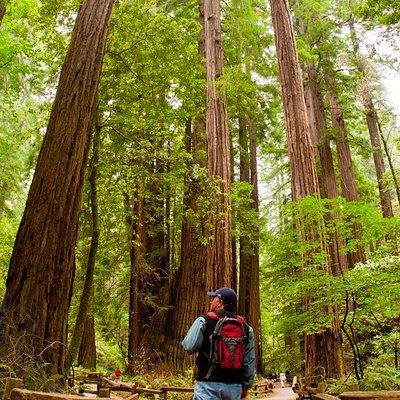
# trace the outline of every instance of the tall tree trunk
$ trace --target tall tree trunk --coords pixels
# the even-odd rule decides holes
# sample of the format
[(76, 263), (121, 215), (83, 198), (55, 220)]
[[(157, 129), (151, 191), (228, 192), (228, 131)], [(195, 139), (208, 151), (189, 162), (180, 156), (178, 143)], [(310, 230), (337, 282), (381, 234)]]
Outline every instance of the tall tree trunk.
[[(237, 275), (238, 273), (237, 252), (237, 242), (236, 238), (233, 234), (232, 237), (232, 269), (233, 267), (232, 276), (233, 274), (232, 281), (232, 288), (237, 291), (238, 285), (238, 279)], [(231, 177), (231, 185), (233, 185), (235, 177), (234, 174), (234, 147), (232, 139), (232, 135), (230, 135), (230, 155)]]
[[(251, 228), (251, 233), (248, 232), (240, 237), (240, 269), (239, 292), (239, 314), (243, 315), (254, 329), (256, 361), (256, 366), (259, 373), (262, 373), (261, 334), (260, 298), (259, 291), (259, 239), (258, 220)], [(249, 183), (252, 187), (250, 208), (258, 215), (258, 192), (257, 169), (257, 148), (255, 124), (252, 120), (245, 120), (240, 117), (239, 122), (240, 173), (240, 181)]]
[(368, 87), (365, 66), (361, 58), (359, 51), (359, 44), (354, 25), (354, 21), (352, 18), (349, 23), (350, 29), (350, 36), (352, 41), (356, 67), (361, 74), (364, 80), (361, 92), (361, 99), (365, 113), (368, 130), (373, 153), (374, 162), (382, 211), (383, 217), (393, 217), (393, 212), (390, 193), (388, 189), (385, 187), (384, 180), (385, 169), (380, 140), (379, 127), (377, 115), (373, 102), (370, 88)]
[(386, 186), (384, 181), (385, 169), (382, 152), (379, 132), (375, 108), (369, 93), (364, 93), (363, 105), (366, 116), (369, 134), (372, 148), (377, 180), (380, 199), (382, 214), (384, 217), (389, 218), (394, 216), (393, 211), (390, 193)]
[[(307, 196), (314, 196), (319, 197), (319, 191), (314, 154), (312, 147), (308, 125), (305, 101), (301, 75), (290, 14), (288, 0), (270, 0), (272, 21), (273, 22), (281, 85), (290, 165), (291, 169), (292, 194), (295, 201)], [(328, 377), (341, 377), (344, 371), (343, 354), (340, 341), (340, 327), (338, 319), (334, 317), (332, 326), (319, 334), (305, 334), (305, 366), (307, 375), (311, 375), (318, 366), (324, 367)], [(321, 245), (321, 251), (325, 249), (323, 238), (319, 236), (318, 229), (304, 228), (298, 215), (297, 218), (297, 226), (301, 240), (319, 241)], [(306, 310), (311, 297), (306, 297), (304, 303)], [(306, 258), (303, 262), (303, 268), (307, 268)]]
[(9, 326), (1, 326), (1, 342), (7, 344), (8, 335), (15, 337), (25, 334), (30, 338), (33, 351), (37, 354), (45, 350), (42, 355), (47, 362), (51, 363), (53, 372), (64, 373), (65, 355), (65, 348), (56, 343), (66, 343), (66, 328), (67, 314), (70, 302), (75, 266), (75, 247), (80, 206), (81, 193), (90, 140), (97, 91), (112, 5), (112, 0), (86, 0), (80, 7), (66, 58), (62, 68), (56, 96), (52, 109), (45, 137), (41, 148), (24, 213), (15, 242), (6, 285), (6, 292), (2, 304), (2, 311), (10, 320)]
[[(249, 233), (245, 232), (245, 235), (241, 235), (239, 241), (239, 257), (240, 263), (239, 286), (239, 301), (238, 308), (239, 314), (243, 315), (246, 319), (249, 319), (250, 306), (249, 302), (250, 294), (253, 289), (251, 285), (252, 251), (250, 242)], [(248, 133), (246, 127), (244, 118), (239, 118), (239, 143), (240, 165), (240, 181), (250, 183), (249, 146)]]
[[(190, 169), (186, 180), (186, 190), (184, 200), (184, 218), (182, 224), (180, 266), (174, 278), (175, 283), (171, 294), (171, 304), (175, 306), (171, 314), (167, 328), (166, 354), (168, 363), (176, 372), (183, 372), (193, 364), (193, 359), (182, 349), (181, 342), (194, 319), (205, 311), (204, 306), (206, 299), (205, 272), (205, 265), (207, 258), (207, 246), (201, 243), (200, 238), (204, 235), (203, 228), (203, 221), (197, 223), (190, 216), (199, 214), (197, 199), (203, 192), (202, 184), (192, 174), (192, 169)], [(191, 124), (186, 125), (186, 151), (193, 156), (193, 165), (204, 165), (205, 161), (200, 159), (201, 149), (204, 149), (204, 122), (196, 120), (192, 129)]]
[[(208, 300), (206, 296), (206, 289), (214, 289), (219, 286), (232, 285), (232, 257), (230, 199), (231, 178), (230, 173), (230, 146), (225, 96), (216, 86), (217, 80), (222, 75), (222, 51), (219, 0), (200, 0), (200, 22), (203, 28), (200, 35), (199, 51), (206, 61), (206, 120), (205, 124), (207, 157), (207, 170), (210, 178), (220, 180), (220, 194), (213, 215), (208, 215), (207, 220), (196, 225), (189, 217), (184, 219), (182, 230), (181, 262), (172, 296), (172, 302), (176, 305), (171, 317), (171, 330), (168, 334), (168, 340), (166, 350), (169, 363), (176, 371), (183, 371), (189, 364), (189, 358), (180, 345), (181, 341), (194, 318), (208, 308)], [(189, 214), (198, 215), (197, 199), (203, 189), (200, 182), (190, 178), (185, 196), (185, 207)], [(195, 161), (198, 161), (201, 144), (201, 123), (195, 121), (193, 134), (187, 130), (187, 134), (192, 139), (187, 141)], [(198, 238), (211, 236), (210, 242), (206, 247)], [(210, 233), (208, 226), (212, 226)]]
[[(343, 111), (336, 91), (334, 78), (329, 71), (324, 71), (326, 86), (332, 121), (332, 125), (336, 132), (337, 137), (336, 142), (338, 162), (340, 174), (342, 194), (347, 201), (358, 201), (358, 193), (356, 185), (356, 181), (353, 169), (350, 147), (348, 141)], [(357, 250), (348, 254), (349, 267), (353, 267), (356, 263), (365, 261), (365, 254), (364, 249), (358, 246)], [(360, 235), (359, 230), (361, 228), (357, 225), (353, 226), (354, 237), (359, 239)]]
[(89, 176), (90, 192), (90, 200), (92, 223), (92, 234), (88, 258), (83, 291), (81, 295), (79, 306), (74, 329), (71, 339), (69, 347), (71, 359), (68, 365), (69, 367), (76, 359), (80, 346), (84, 329), (84, 325), (86, 320), (86, 315), (89, 309), (93, 296), (93, 285), (95, 264), (95, 260), (98, 248), (100, 231), (99, 230), (98, 206), (97, 191), (97, 167), (99, 159), (100, 135), (101, 128), (98, 123), (98, 117), (95, 127), (95, 132), (93, 140), (93, 153), (91, 162), (89, 166), (90, 172)]
[[(337, 199), (338, 197), (333, 159), (329, 139), (327, 135), (323, 97), (318, 86), (318, 77), (316, 69), (313, 64), (308, 64), (305, 68), (305, 73), (304, 86), (309, 126), (312, 143), (317, 150), (319, 156), (320, 168), (319, 180), (321, 193), (323, 197), (330, 199)], [(337, 232), (333, 232), (330, 236), (330, 240), (329, 247), (331, 260), (331, 270), (336, 275), (340, 275), (348, 266), (348, 261), (346, 255), (342, 250), (345, 244), (343, 240), (339, 238)], [(330, 218), (338, 218), (338, 215), (331, 214)]]
[(87, 314), (84, 321), (83, 331), (80, 344), (78, 356), (78, 364), (86, 368), (94, 370), (96, 369), (96, 354), (95, 333), (94, 316), (91, 314)]
[(141, 184), (137, 183), (134, 191), (133, 200), (133, 208), (129, 196), (125, 195), (125, 205), (128, 212), (126, 219), (130, 235), (129, 239), (130, 245), (130, 260), (131, 264), (130, 283), (129, 319), (128, 334), (128, 360), (127, 373), (133, 375), (141, 354), (140, 345), (143, 335), (143, 321), (144, 307), (143, 303), (144, 293), (144, 275), (146, 259), (146, 239), (144, 213), (144, 204)]
[[(149, 184), (148, 190), (150, 194), (144, 208), (146, 225), (146, 257), (147, 271), (144, 284), (144, 291), (147, 296), (152, 296), (152, 301), (146, 301), (142, 324), (147, 327), (143, 330), (141, 345), (142, 354), (146, 356), (146, 361), (149, 365), (160, 362), (160, 351), (164, 341), (163, 334), (165, 330), (164, 324), (166, 321), (165, 316), (166, 312), (165, 307), (169, 302), (169, 257), (167, 249), (169, 245), (167, 241), (166, 233), (165, 229), (169, 215), (167, 215), (164, 206), (165, 201), (162, 193), (166, 192), (165, 188), (155, 177)], [(154, 167), (151, 173), (155, 174), (164, 172), (164, 166), (155, 161)], [(153, 160), (157, 160), (156, 153)], [(161, 142), (160, 147), (165, 145)]]
[(222, 76), (223, 58), (220, 19), (220, 0), (201, 0), (201, 12), (204, 22), (204, 34), (207, 90), (206, 95), (206, 130), (207, 152), (207, 169), (210, 177), (220, 180), (220, 194), (210, 222), (213, 226), (211, 234), (212, 239), (207, 252), (206, 289), (212, 289), (218, 287), (231, 285), (233, 272), (232, 268), (231, 225), (231, 204), (230, 147), (226, 98), (223, 89), (217, 86), (218, 79)]
[[(256, 369), (258, 374), (263, 374), (264, 370), (263, 366), (261, 321), (260, 302), (259, 253), (259, 225), (257, 222), (257, 227), (253, 233), (251, 249), (251, 266), (250, 283), (252, 288), (249, 299), (249, 321), (254, 330), (255, 349), (256, 359)], [(248, 124), (249, 138), (250, 162), (250, 182), (252, 186), (252, 191), (251, 195), (252, 199), (252, 208), (259, 218), (259, 202), (258, 179), (257, 152), (257, 147), (256, 128), (253, 120), (249, 120)]]

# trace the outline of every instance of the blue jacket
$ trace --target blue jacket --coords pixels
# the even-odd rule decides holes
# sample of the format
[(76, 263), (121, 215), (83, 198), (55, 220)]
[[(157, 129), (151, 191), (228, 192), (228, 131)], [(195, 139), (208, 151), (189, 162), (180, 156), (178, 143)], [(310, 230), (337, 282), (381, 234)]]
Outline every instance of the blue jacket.
[[(182, 342), (182, 345), (187, 352), (191, 354), (200, 352), (202, 349), (204, 337), (204, 333), (206, 328), (206, 320), (204, 316), (199, 316), (194, 322), (187, 333), (186, 336)], [(253, 384), (255, 372), (255, 362), (254, 339), (253, 329), (249, 326), (249, 339), (246, 345), (244, 355), (244, 377), (243, 381), (237, 383), (242, 383), (244, 391), (245, 390), (249, 389)]]

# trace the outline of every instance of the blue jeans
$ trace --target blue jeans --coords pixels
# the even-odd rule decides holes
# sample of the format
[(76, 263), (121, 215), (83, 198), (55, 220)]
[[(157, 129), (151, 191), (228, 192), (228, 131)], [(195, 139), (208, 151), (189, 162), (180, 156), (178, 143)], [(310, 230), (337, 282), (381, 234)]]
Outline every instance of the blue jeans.
[(240, 400), (242, 391), (242, 384), (238, 383), (227, 383), (219, 382), (201, 381), (197, 381), (194, 390), (194, 400)]

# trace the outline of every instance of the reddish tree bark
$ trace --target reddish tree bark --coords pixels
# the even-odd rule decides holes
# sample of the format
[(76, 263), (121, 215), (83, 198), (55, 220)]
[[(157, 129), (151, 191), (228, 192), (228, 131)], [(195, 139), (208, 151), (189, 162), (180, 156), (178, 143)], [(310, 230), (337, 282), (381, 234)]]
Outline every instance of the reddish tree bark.
[(5, 296), (2, 305), (2, 311), (9, 318), (11, 329), (3, 326), (1, 330), (1, 341), (5, 342), (7, 335), (19, 335), (26, 333), (31, 340), (34, 351), (38, 354), (51, 345), (42, 355), (47, 362), (51, 363), (54, 372), (64, 373), (65, 348), (56, 343), (66, 343), (66, 324), (75, 266), (75, 248), (84, 170), (86, 165), (97, 91), (112, 5), (112, 0), (86, 0), (79, 9), (68, 52), (61, 71), (56, 97), (54, 101), (46, 133), (38, 159), (25, 210), (16, 239), (8, 273)]
[(383, 216), (387, 218), (394, 216), (393, 212), (391, 198), (389, 190), (385, 186), (384, 181), (385, 167), (381, 148), (379, 126), (377, 114), (373, 102), (371, 92), (367, 84), (367, 78), (364, 64), (359, 53), (359, 44), (354, 25), (354, 21), (352, 18), (349, 25), (350, 27), (350, 34), (353, 46), (353, 50), (355, 58), (355, 63), (358, 70), (366, 81), (362, 88), (361, 95), (361, 99), (364, 109), (373, 155), (378, 187), (381, 206)]
[[(358, 201), (358, 193), (356, 185), (356, 181), (353, 169), (351, 153), (350, 147), (348, 141), (343, 111), (336, 91), (334, 79), (328, 71), (324, 72), (330, 110), (332, 121), (332, 125), (336, 132), (336, 142), (338, 162), (340, 174), (342, 194), (347, 201)], [(348, 254), (349, 267), (353, 267), (356, 263), (365, 261), (365, 254), (364, 249), (358, 246), (357, 250)], [(354, 237), (359, 239), (360, 235), (359, 230), (361, 228), (357, 225), (353, 226)]]
[(219, 0), (202, 0), (201, 5), (201, 12), (204, 22), (204, 34), (207, 88), (206, 93), (206, 132), (207, 154), (207, 169), (210, 177), (220, 180), (221, 195), (217, 201), (217, 206), (210, 218), (212, 226), (212, 240), (207, 250), (206, 289), (212, 289), (223, 286), (231, 286), (233, 271), (232, 265), (231, 226), (231, 205), (230, 194), (231, 190), (230, 161), (230, 146), (227, 111), (225, 93), (221, 87), (217, 87), (218, 79), (222, 76), (223, 58), (220, 19), (220, 5)]
[[(257, 223), (257, 227), (253, 233), (252, 242), (250, 283), (252, 288), (249, 300), (249, 321), (254, 331), (255, 350), (256, 360), (256, 365), (257, 373), (263, 374), (264, 370), (263, 366), (262, 347), (262, 342), (260, 300), (260, 280), (259, 275), (260, 271), (259, 252), (259, 228)], [(249, 140), (250, 162), (250, 182), (252, 186), (252, 191), (251, 195), (252, 199), (252, 207), (259, 218), (259, 202), (258, 179), (257, 152), (257, 146), (256, 127), (253, 120), (248, 120)]]
[[(311, 140), (318, 153), (320, 165), (319, 184), (322, 196), (331, 199), (337, 199), (338, 195), (336, 183), (336, 179), (330, 141), (327, 135), (325, 113), (323, 99), (321, 92), (318, 86), (318, 77), (315, 65), (309, 64), (305, 68), (305, 77), (304, 82), (305, 96)], [(348, 266), (348, 261), (346, 255), (342, 251), (345, 244), (343, 240), (339, 238), (337, 233), (331, 233), (329, 246), (331, 261), (331, 270), (336, 275), (340, 275)], [(339, 216), (331, 214), (330, 218), (336, 218)]]
[(101, 128), (97, 120), (95, 126), (95, 132), (93, 140), (93, 152), (91, 161), (89, 167), (90, 202), (91, 214), (92, 234), (87, 263), (84, 285), (79, 303), (79, 307), (74, 328), (69, 346), (70, 354), (71, 358), (69, 366), (75, 361), (81, 346), (82, 336), (84, 332), (84, 325), (86, 320), (86, 316), (91, 304), (93, 297), (93, 285), (95, 265), (96, 256), (98, 247), (100, 234), (98, 212), (97, 181), (97, 166), (99, 161), (100, 143), (100, 132)]
[[(175, 371), (183, 372), (193, 364), (193, 359), (184, 350), (181, 343), (191, 324), (198, 315), (203, 314), (205, 310), (204, 306), (207, 300), (205, 281), (205, 267), (207, 259), (207, 246), (201, 243), (200, 239), (205, 233), (203, 229), (203, 221), (195, 222), (189, 215), (199, 215), (197, 200), (199, 195), (205, 195), (202, 182), (198, 182), (189, 169), (189, 174), (186, 178), (186, 191), (184, 201), (185, 215), (182, 225), (180, 266), (174, 277), (175, 282), (171, 296), (171, 304), (175, 306), (171, 314), (169, 322), (166, 326), (167, 332), (166, 354), (168, 363)], [(193, 155), (194, 164), (204, 165), (205, 161), (198, 157), (204, 147), (204, 123), (199, 119), (194, 125), (193, 131), (190, 123), (186, 127), (186, 149), (188, 153)]]
[[(239, 291), (239, 314), (245, 317), (252, 327), (254, 331), (256, 362), (256, 366), (258, 373), (263, 373), (262, 358), (261, 335), (261, 326), (259, 276), (259, 237), (258, 220), (251, 228), (251, 233), (247, 232), (246, 236), (240, 236), (240, 268)], [(257, 156), (257, 150), (256, 129), (254, 121), (250, 119), (246, 121), (240, 117), (239, 122), (240, 175), (240, 182), (248, 182), (252, 186), (250, 207), (258, 217), (259, 214)]]
[[(176, 371), (183, 371), (192, 362), (179, 344), (196, 316), (208, 309), (208, 299), (205, 291), (218, 287), (232, 285), (232, 256), (230, 198), (231, 177), (230, 172), (230, 145), (225, 97), (221, 89), (217, 87), (217, 81), (222, 73), (222, 49), (220, 23), (220, 9), (218, 0), (200, 1), (200, 22), (203, 28), (200, 35), (199, 52), (205, 59), (207, 90), (206, 88), (206, 114), (205, 123), (207, 159), (205, 164), (210, 178), (219, 180), (221, 195), (217, 197), (217, 204), (213, 205), (213, 211), (203, 220), (196, 223), (190, 215), (200, 216), (197, 201), (199, 194), (210, 198), (210, 193), (204, 192), (203, 183), (191, 176), (187, 182), (187, 191), (185, 195), (185, 207), (188, 212), (182, 227), (181, 261), (172, 295), (172, 304), (176, 305), (171, 317), (171, 330), (168, 334), (166, 349), (168, 362)], [(188, 148), (198, 165), (205, 165), (199, 156), (202, 146), (204, 129), (200, 120), (195, 120), (193, 132), (187, 128)], [(212, 237), (206, 246), (200, 239)]]
[[(246, 233), (245, 235), (241, 235), (239, 239), (239, 261), (240, 265), (239, 276), (239, 297), (238, 308), (239, 314), (243, 316), (247, 319), (249, 319), (249, 312), (250, 306), (249, 301), (251, 290), (253, 290), (251, 284), (252, 252), (249, 235)], [(239, 152), (240, 158), (239, 162), (240, 166), (240, 181), (250, 183), (250, 165), (249, 142), (247, 129), (244, 118), (239, 118)]]
[[(319, 198), (319, 189), (314, 156), (308, 124), (302, 80), (295, 42), (289, 7), (287, 0), (270, 0), (272, 21), (273, 23), (283, 101), (290, 167), (291, 167), (292, 196), (294, 201), (310, 195)], [(328, 376), (339, 377), (343, 375), (343, 354), (340, 341), (340, 325), (334, 316), (332, 326), (319, 334), (305, 334), (305, 366), (307, 375), (312, 375), (316, 367), (323, 366)], [(303, 227), (298, 216), (297, 225), (300, 238), (306, 241), (320, 241), (322, 251), (325, 247), (323, 239), (316, 230)], [(306, 310), (311, 297), (306, 297), (303, 302)], [(303, 267), (307, 269), (307, 263), (305, 259)]]
[(96, 354), (95, 333), (94, 316), (91, 314), (87, 314), (85, 318), (78, 356), (78, 365), (94, 370), (96, 369)]
[(126, 220), (129, 234), (131, 271), (130, 274), (130, 289), (128, 336), (128, 359), (127, 372), (133, 376), (137, 363), (140, 358), (140, 345), (143, 335), (143, 329), (144, 307), (143, 303), (146, 255), (146, 240), (143, 199), (141, 185), (137, 183), (134, 192), (132, 201), (128, 195), (125, 195)]

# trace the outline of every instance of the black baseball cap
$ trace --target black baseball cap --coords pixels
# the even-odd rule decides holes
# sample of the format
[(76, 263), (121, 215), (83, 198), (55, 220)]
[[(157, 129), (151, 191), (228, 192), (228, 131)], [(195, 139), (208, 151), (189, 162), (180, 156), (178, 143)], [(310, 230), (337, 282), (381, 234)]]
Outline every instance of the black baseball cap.
[(236, 292), (232, 289), (228, 287), (222, 287), (224, 288), (220, 288), (213, 292), (207, 292), (208, 297), (218, 297), (222, 299), (225, 303), (230, 304), (236, 304), (237, 302), (237, 296)]

